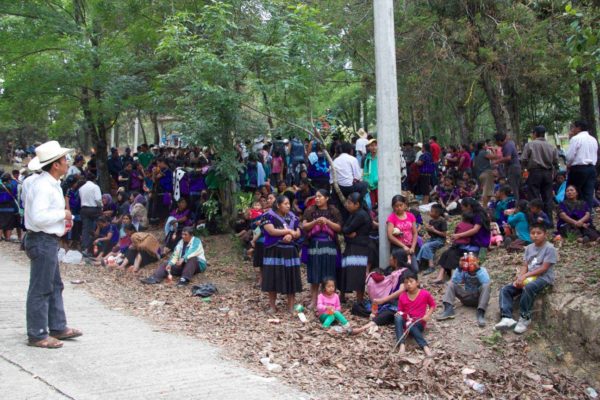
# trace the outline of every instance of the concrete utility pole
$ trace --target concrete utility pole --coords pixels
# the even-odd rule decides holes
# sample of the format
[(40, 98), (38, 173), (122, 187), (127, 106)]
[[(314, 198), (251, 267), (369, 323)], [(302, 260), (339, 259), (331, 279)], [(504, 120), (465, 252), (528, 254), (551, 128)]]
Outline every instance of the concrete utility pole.
[(378, 189), (379, 235), (380, 239), (379, 250), (379, 262), (381, 267), (387, 267), (389, 254), (389, 244), (386, 231), (386, 219), (392, 211), (391, 200), (394, 195), (401, 193), (401, 178), (397, 89), (393, 0), (374, 0), (374, 28), (376, 67), (376, 91), (378, 159), (379, 185)]

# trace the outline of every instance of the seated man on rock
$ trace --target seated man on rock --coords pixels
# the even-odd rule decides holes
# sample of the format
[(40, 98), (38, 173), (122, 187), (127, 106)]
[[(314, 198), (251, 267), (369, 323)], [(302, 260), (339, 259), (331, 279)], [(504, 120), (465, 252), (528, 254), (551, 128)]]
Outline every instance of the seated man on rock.
[(142, 283), (149, 284), (158, 284), (165, 278), (171, 275), (180, 276), (179, 282), (177, 283), (177, 287), (185, 287), (196, 273), (205, 271), (207, 265), (201, 240), (193, 235), (193, 227), (184, 227), (182, 233), (182, 238), (177, 244), (168, 262), (159, 265), (153, 275), (141, 280)]
[(490, 286), (490, 278), (488, 272), (484, 267), (480, 267), (476, 262), (470, 263), (462, 259), (460, 267), (455, 270), (451, 280), (447, 284), (446, 290), (442, 299), (444, 307), (443, 313), (436, 320), (443, 320), (455, 318), (454, 302), (457, 296), (464, 306), (477, 307), (477, 324), (481, 327), (485, 327), (485, 313), (489, 302), (491, 289)]

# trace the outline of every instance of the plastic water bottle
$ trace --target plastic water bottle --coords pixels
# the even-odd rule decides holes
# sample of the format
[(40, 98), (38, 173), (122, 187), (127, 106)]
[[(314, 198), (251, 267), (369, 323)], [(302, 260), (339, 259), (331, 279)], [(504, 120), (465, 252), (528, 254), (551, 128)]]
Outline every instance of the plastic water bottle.
[(298, 313), (298, 316), (302, 323), (306, 323), (307, 321), (306, 315), (304, 313), (304, 306), (301, 305), (301, 304), (297, 304), (294, 306), (294, 310)]
[(485, 393), (485, 385), (471, 379), (464, 379), (464, 383), (471, 388), (477, 392), (481, 394)]

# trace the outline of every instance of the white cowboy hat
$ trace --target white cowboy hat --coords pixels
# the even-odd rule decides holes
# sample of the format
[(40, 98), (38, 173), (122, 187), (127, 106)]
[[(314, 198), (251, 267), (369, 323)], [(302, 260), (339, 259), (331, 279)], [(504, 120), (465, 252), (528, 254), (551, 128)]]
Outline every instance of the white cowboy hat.
[(361, 128), (355, 133), (361, 138), (366, 139), (368, 135), (366, 131), (362, 128)]
[(47, 165), (59, 159), (69, 153), (73, 151), (73, 149), (66, 148), (62, 148), (57, 141), (49, 141), (42, 144), (35, 148), (36, 157), (31, 160), (28, 165), (29, 170), (33, 171), (38, 170)]
[(254, 143), (259, 143), (264, 141), (264, 137), (265, 136), (261, 135), (260, 136), (254, 139)]

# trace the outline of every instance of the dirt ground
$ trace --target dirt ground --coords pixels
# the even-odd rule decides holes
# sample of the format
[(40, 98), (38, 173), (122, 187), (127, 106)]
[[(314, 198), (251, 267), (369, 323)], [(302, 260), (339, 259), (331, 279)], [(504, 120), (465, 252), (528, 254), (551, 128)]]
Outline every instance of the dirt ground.
[[(520, 336), (510, 333), (502, 335), (492, 330), (498, 318), (497, 293), (500, 286), (508, 282), (521, 258), (521, 254), (507, 254), (503, 249), (488, 253), (486, 264), (492, 276), (494, 288), (485, 328), (476, 327), (474, 310), (457, 305), (457, 318), (439, 323), (434, 318), (428, 325), (426, 337), (435, 353), (434, 358), (425, 358), (412, 340), (408, 342), (408, 353), (402, 357), (392, 351), (395, 342), (393, 327), (383, 327), (374, 333), (355, 336), (333, 335), (322, 330), (316, 317), (309, 315), (309, 322), (304, 324), (295, 316), (284, 314), (270, 316), (265, 313), (267, 297), (254, 287), (254, 271), (250, 262), (242, 261), (242, 249), (232, 236), (223, 235), (203, 238), (209, 265), (205, 273), (195, 276), (194, 284), (212, 282), (220, 289), (208, 302), (190, 295), (190, 288), (179, 289), (172, 285), (142, 285), (138, 280), (152, 273), (154, 266), (148, 266), (136, 276), (87, 265), (63, 265), (63, 278), (67, 286), (78, 280), (85, 280), (83, 287), (110, 307), (147, 319), (162, 330), (184, 334), (208, 341), (224, 349), (225, 356), (239, 361), (264, 376), (270, 374), (259, 361), (264, 356), (283, 366), (280, 378), (311, 394), (316, 399), (385, 399), (393, 397), (466, 399), (475, 397), (517, 399), (586, 399), (585, 390), (590, 384), (568, 372), (568, 368), (549, 358), (542, 350), (542, 339), (534, 322), (528, 334)], [(600, 296), (600, 274), (596, 267), (600, 251), (599, 247), (585, 248), (569, 242), (561, 250), (562, 263), (556, 268), (559, 280), (585, 280), (585, 293)], [(463, 382), (465, 367), (474, 371), (467, 376), (485, 385), (485, 393), (480, 395)], [(428, 276), (422, 282), (424, 287), (431, 291), (440, 307), (444, 287), (430, 285)], [(352, 326), (360, 326), (368, 321), (350, 314), (352, 295), (350, 301), (342, 307)], [(0, 249), (25, 259), (17, 244), (1, 242)], [(309, 303), (308, 286), (297, 299), (297, 303)]]

